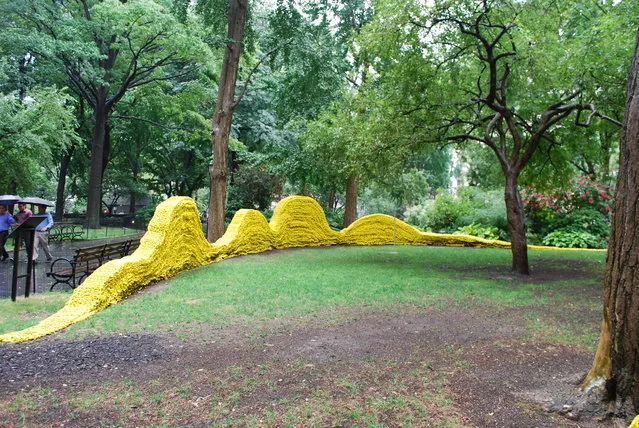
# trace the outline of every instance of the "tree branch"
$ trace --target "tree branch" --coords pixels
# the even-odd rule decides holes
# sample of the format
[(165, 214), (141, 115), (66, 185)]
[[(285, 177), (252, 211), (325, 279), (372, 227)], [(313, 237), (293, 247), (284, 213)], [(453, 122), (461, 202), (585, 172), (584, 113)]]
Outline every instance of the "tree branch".
[(256, 71), (266, 59), (275, 53), (282, 48), (292, 43), (294, 39), (290, 39), (285, 43), (281, 45), (277, 46), (266, 53), (255, 65), (251, 70), (248, 75), (237, 98), (237, 100), (232, 103), (232, 109), (234, 109), (241, 101), (245, 93), (253, 75)]
[[(618, 126), (618, 127), (622, 127), (623, 123), (609, 116), (599, 113), (593, 103), (588, 106), (584, 106), (579, 108), (577, 112), (577, 116), (575, 122), (576, 126), (586, 127), (590, 126), (593, 117), (598, 117), (602, 119), (606, 120)], [(582, 111), (585, 111), (590, 109), (590, 113), (587, 117), (585, 122), (580, 122), (580, 118)]]
[(166, 125), (147, 119), (134, 116), (120, 115), (112, 115), (109, 117), (116, 119), (121, 119), (139, 121), (151, 124), (155, 126), (163, 129), (174, 130), (181, 130), (189, 132), (195, 132), (195, 129), (187, 128), (179, 126), (172, 126)]

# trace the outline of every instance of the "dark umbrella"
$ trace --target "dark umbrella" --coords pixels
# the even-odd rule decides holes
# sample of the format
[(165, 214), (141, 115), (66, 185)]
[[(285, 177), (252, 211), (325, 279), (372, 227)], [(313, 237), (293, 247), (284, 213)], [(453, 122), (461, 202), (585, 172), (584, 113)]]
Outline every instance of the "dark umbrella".
[(37, 197), (24, 197), (26, 198), (20, 198), (19, 203), (29, 204), (52, 207), (55, 205), (53, 202)]
[(0, 195), (0, 205), (12, 205), (16, 203), (20, 200), (23, 199), (19, 196), (15, 195)]

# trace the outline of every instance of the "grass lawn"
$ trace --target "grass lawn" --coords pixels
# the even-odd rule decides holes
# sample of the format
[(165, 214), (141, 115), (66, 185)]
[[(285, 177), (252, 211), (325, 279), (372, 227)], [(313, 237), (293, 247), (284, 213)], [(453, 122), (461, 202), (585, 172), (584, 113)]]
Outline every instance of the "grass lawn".
[[(590, 252), (530, 251), (530, 257), (533, 273), (542, 263), (545, 270), (561, 270), (577, 264), (593, 273), (590, 278), (583, 278), (576, 283), (570, 275), (559, 276), (559, 281), (531, 281), (514, 281), (509, 271), (510, 251), (496, 249), (449, 248), (435, 247), (382, 246), (378, 247), (341, 247), (287, 250), (242, 257), (195, 269), (168, 280), (168, 284), (157, 291), (144, 293), (106, 310), (70, 328), (65, 334), (69, 337), (89, 334), (184, 330), (187, 334), (202, 324), (213, 326), (252, 325), (277, 318), (308, 317), (320, 312), (339, 317), (340, 308), (357, 306), (377, 310), (400, 305), (411, 305), (421, 307), (476, 304), (526, 307), (548, 303), (578, 305), (600, 305), (571, 290), (588, 282), (596, 282), (604, 267), (605, 253)], [(62, 306), (69, 293), (49, 293), (16, 303), (0, 301), (0, 331), (5, 332), (28, 326)], [(592, 339), (576, 337), (577, 342)]]
[(97, 229), (89, 229), (83, 228), (84, 232), (81, 239), (90, 240), (97, 239), (110, 238), (122, 236), (126, 235), (137, 234), (141, 232), (140, 230), (128, 228), (120, 227), (104, 227), (104, 226)]
[[(5, 347), (7, 394), (0, 393), (0, 419), (12, 425), (279, 427), (322, 426), (390, 427), (399, 426), (576, 426), (562, 416), (548, 412), (525, 396), (563, 396), (574, 388), (575, 377), (586, 371), (593, 354), (599, 330), (605, 252), (530, 251), (533, 275), (526, 279), (509, 273), (511, 251), (492, 249), (384, 246), (378, 247), (339, 247), (284, 250), (236, 258), (188, 271), (148, 289), (48, 339)], [(0, 301), (0, 331), (4, 332), (30, 325), (61, 307), (71, 293), (46, 293), (16, 302)], [(38, 376), (15, 380), (18, 365), (37, 372)]]

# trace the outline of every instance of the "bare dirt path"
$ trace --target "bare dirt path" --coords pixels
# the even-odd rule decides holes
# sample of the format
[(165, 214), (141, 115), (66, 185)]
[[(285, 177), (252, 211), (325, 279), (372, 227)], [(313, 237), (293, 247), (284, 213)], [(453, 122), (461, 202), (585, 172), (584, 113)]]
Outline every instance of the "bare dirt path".
[(402, 308), (396, 311), (370, 312), (365, 308), (349, 309), (339, 322), (327, 322), (320, 317), (299, 324), (292, 319), (252, 328), (203, 329), (200, 334), (185, 338), (145, 334), (109, 336), (72, 341), (56, 336), (25, 344), (0, 347), (0, 419), (6, 426), (95, 426), (99, 424), (133, 426), (462, 426), (491, 427), (576, 426), (584, 427), (609, 426), (607, 422), (564, 411), (565, 415), (547, 411), (554, 397), (571, 395), (580, 376), (588, 369), (593, 353), (578, 346), (557, 345), (532, 339), (526, 331), (526, 319), (512, 309), (474, 307), (473, 309)]

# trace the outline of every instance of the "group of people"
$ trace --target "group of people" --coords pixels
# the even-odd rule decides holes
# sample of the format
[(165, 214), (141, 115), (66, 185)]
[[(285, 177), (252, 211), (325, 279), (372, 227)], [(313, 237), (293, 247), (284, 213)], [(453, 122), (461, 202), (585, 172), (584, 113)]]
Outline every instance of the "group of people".
[[(0, 261), (4, 261), (10, 256), (5, 248), (5, 244), (8, 238), (10, 228), (19, 226), (29, 218), (33, 216), (32, 211), (27, 208), (25, 203), (18, 202), (18, 211), (14, 216), (10, 213), (5, 205), (0, 205)], [(35, 240), (33, 244), (33, 252), (31, 255), (33, 261), (37, 260), (39, 253), (39, 249), (41, 246), (45, 253), (47, 261), (53, 260), (48, 244), (48, 233), (53, 225), (53, 219), (50, 213), (46, 212), (46, 205), (38, 205), (38, 214), (47, 216), (35, 227)], [(28, 255), (31, 247), (31, 234), (27, 233), (23, 236)]]

